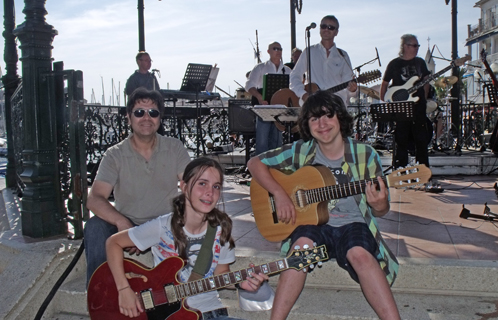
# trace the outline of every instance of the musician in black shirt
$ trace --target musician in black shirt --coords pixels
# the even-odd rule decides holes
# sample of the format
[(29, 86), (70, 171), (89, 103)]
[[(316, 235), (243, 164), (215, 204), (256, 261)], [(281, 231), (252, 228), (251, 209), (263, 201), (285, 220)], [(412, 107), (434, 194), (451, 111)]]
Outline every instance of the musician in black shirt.
[[(394, 163), (396, 167), (403, 167), (408, 165), (408, 152), (409, 144), (412, 140), (415, 145), (416, 161), (422, 164), (429, 166), (428, 150), (428, 145), (431, 139), (432, 132), (432, 128), (429, 128), (430, 121), (426, 118), (426, 100), (429, 89), (428, 83), (413, 94), (420, 99), (414, 105), (414, 121), (397, 122), (395, 130), (395, 135), (396, 149)], [(418, 50), (420, 46), (415, 35), (405, 34), (401, 38), (399, 57), (392, 60), (388, 65), (386, 69), (381, 87), (380, 96), (383, 101), (389, 100), (386, 94), (390, 82), (392, 82), (392, 86), (401, 86), (406, 84), (412, 77), (416, 76), (420, 79), (427, 78), (430, 74), (425, 61), (421, 58), (417, 57)], [(405, 89), (410, 89), (411, 85)]]

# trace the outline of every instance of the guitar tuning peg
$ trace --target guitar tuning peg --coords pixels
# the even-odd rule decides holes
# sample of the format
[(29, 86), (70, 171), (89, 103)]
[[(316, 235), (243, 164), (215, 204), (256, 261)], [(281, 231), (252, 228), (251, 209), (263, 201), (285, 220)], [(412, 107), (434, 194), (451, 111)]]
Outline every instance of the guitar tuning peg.
[(303, 249), (309, 249), (309, 245), (308, 244), (304, 244), (306, 245), (303, 245)]
[(322, 267), (323, 264), (322, 261), (320, 261), (317, 263), (318, 267)]
[(294, 248), (295, 250), (299, 250), (300, 248), (299, 244), (298, 246), (297, 244)]
[(317, 243), (315, 242), (313, 242), (313, 246), (316, 247), (317, 245)]
[(304, 267), (303, 272), (306, 273), (307, 271), (306, 267), (305, 269)]
[(312, 269), (314, 269), (314, 264), (310, 264), (309, 268)]

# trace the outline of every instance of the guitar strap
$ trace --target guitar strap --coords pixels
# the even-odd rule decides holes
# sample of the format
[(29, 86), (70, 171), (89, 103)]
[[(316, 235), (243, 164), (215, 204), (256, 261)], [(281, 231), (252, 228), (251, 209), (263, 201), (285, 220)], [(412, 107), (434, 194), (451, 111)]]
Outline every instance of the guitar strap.
[(198, 280), (203, 278), (205, 274), (204, 273), (208, 266), (211, 262), (211, 254), (214, 241), (216, 233), (217, 227), (212, 227), (208, 222), (208, 225), (205, 237), (198, 255), (197, 259), (188, 281), (193, 281)]

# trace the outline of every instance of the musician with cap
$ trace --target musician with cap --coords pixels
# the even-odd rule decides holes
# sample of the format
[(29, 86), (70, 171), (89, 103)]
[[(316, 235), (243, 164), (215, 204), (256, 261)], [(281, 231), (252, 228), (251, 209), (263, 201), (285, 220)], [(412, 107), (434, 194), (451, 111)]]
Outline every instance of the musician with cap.
[[(432, 134), (432, 128), (429, 128), (430, 121), (426, 118), (426, 101), (429, 90), (429, 83), (419, 89), (415, 94), (419, 98), (414, 107), (414, 120), (403, 122), (402, 125), (396, 125), (395, 134), (396, 149), (394, 163), (395, 167), (403, 167), (408, 165), (408, 151), (410, 142), (413, 141), (415, 145), (416, 161), (421, 164), (429, 166), (428, 147)], [(430, 75), (425, 60), (417, 56), (418, 51), (420, 46), (416, 36), (411, 34), (404, 34), (401, 38), (399, 57), (392, 60), (388, 65), (384, 74), (383, 81), (381, 85), (380, 94), (381, 100), (385, 100), (389, 84), (393, 86), (402, 86), (415, 75), (420, 79), (424, 79)]]
[[(245, 86), (246, 91), (252, 95), (252, 105), (268, 105), (269, 103), (263, 99), (262, 93), (263, 85), (263, 78), (265, 74), (291, 74), (291, 69), (283, 64), (282, 59), (282, 47), (280, 43), (275, 41), (269, 44), (267, 51), (271, 58), (266, 62), (256, 65), (250, 73)], [(264, 121), (257, 116), (256, 123), (256, 155), (264, 152), (268, 150), (276, 148), (282, 145), (282, 133), (277, 128), (273, 122)]]

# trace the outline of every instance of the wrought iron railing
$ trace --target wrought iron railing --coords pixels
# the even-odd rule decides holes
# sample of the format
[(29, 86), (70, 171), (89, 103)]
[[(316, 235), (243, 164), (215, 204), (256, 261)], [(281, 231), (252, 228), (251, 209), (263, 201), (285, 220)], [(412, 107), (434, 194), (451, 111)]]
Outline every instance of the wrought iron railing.
[(12, 140), (14, 144), (12, 149), (14, 154), (13, 156), (15, 163), (16, 191), (20, 196), (25, 186), (20, 176), (23, 170), (23, 158), (22, 154), (24, 147), (24, 139), (23, 116), (23, 87), (21, 82), (18, 87), (13, 94), (11, 98), (11, 120)]

